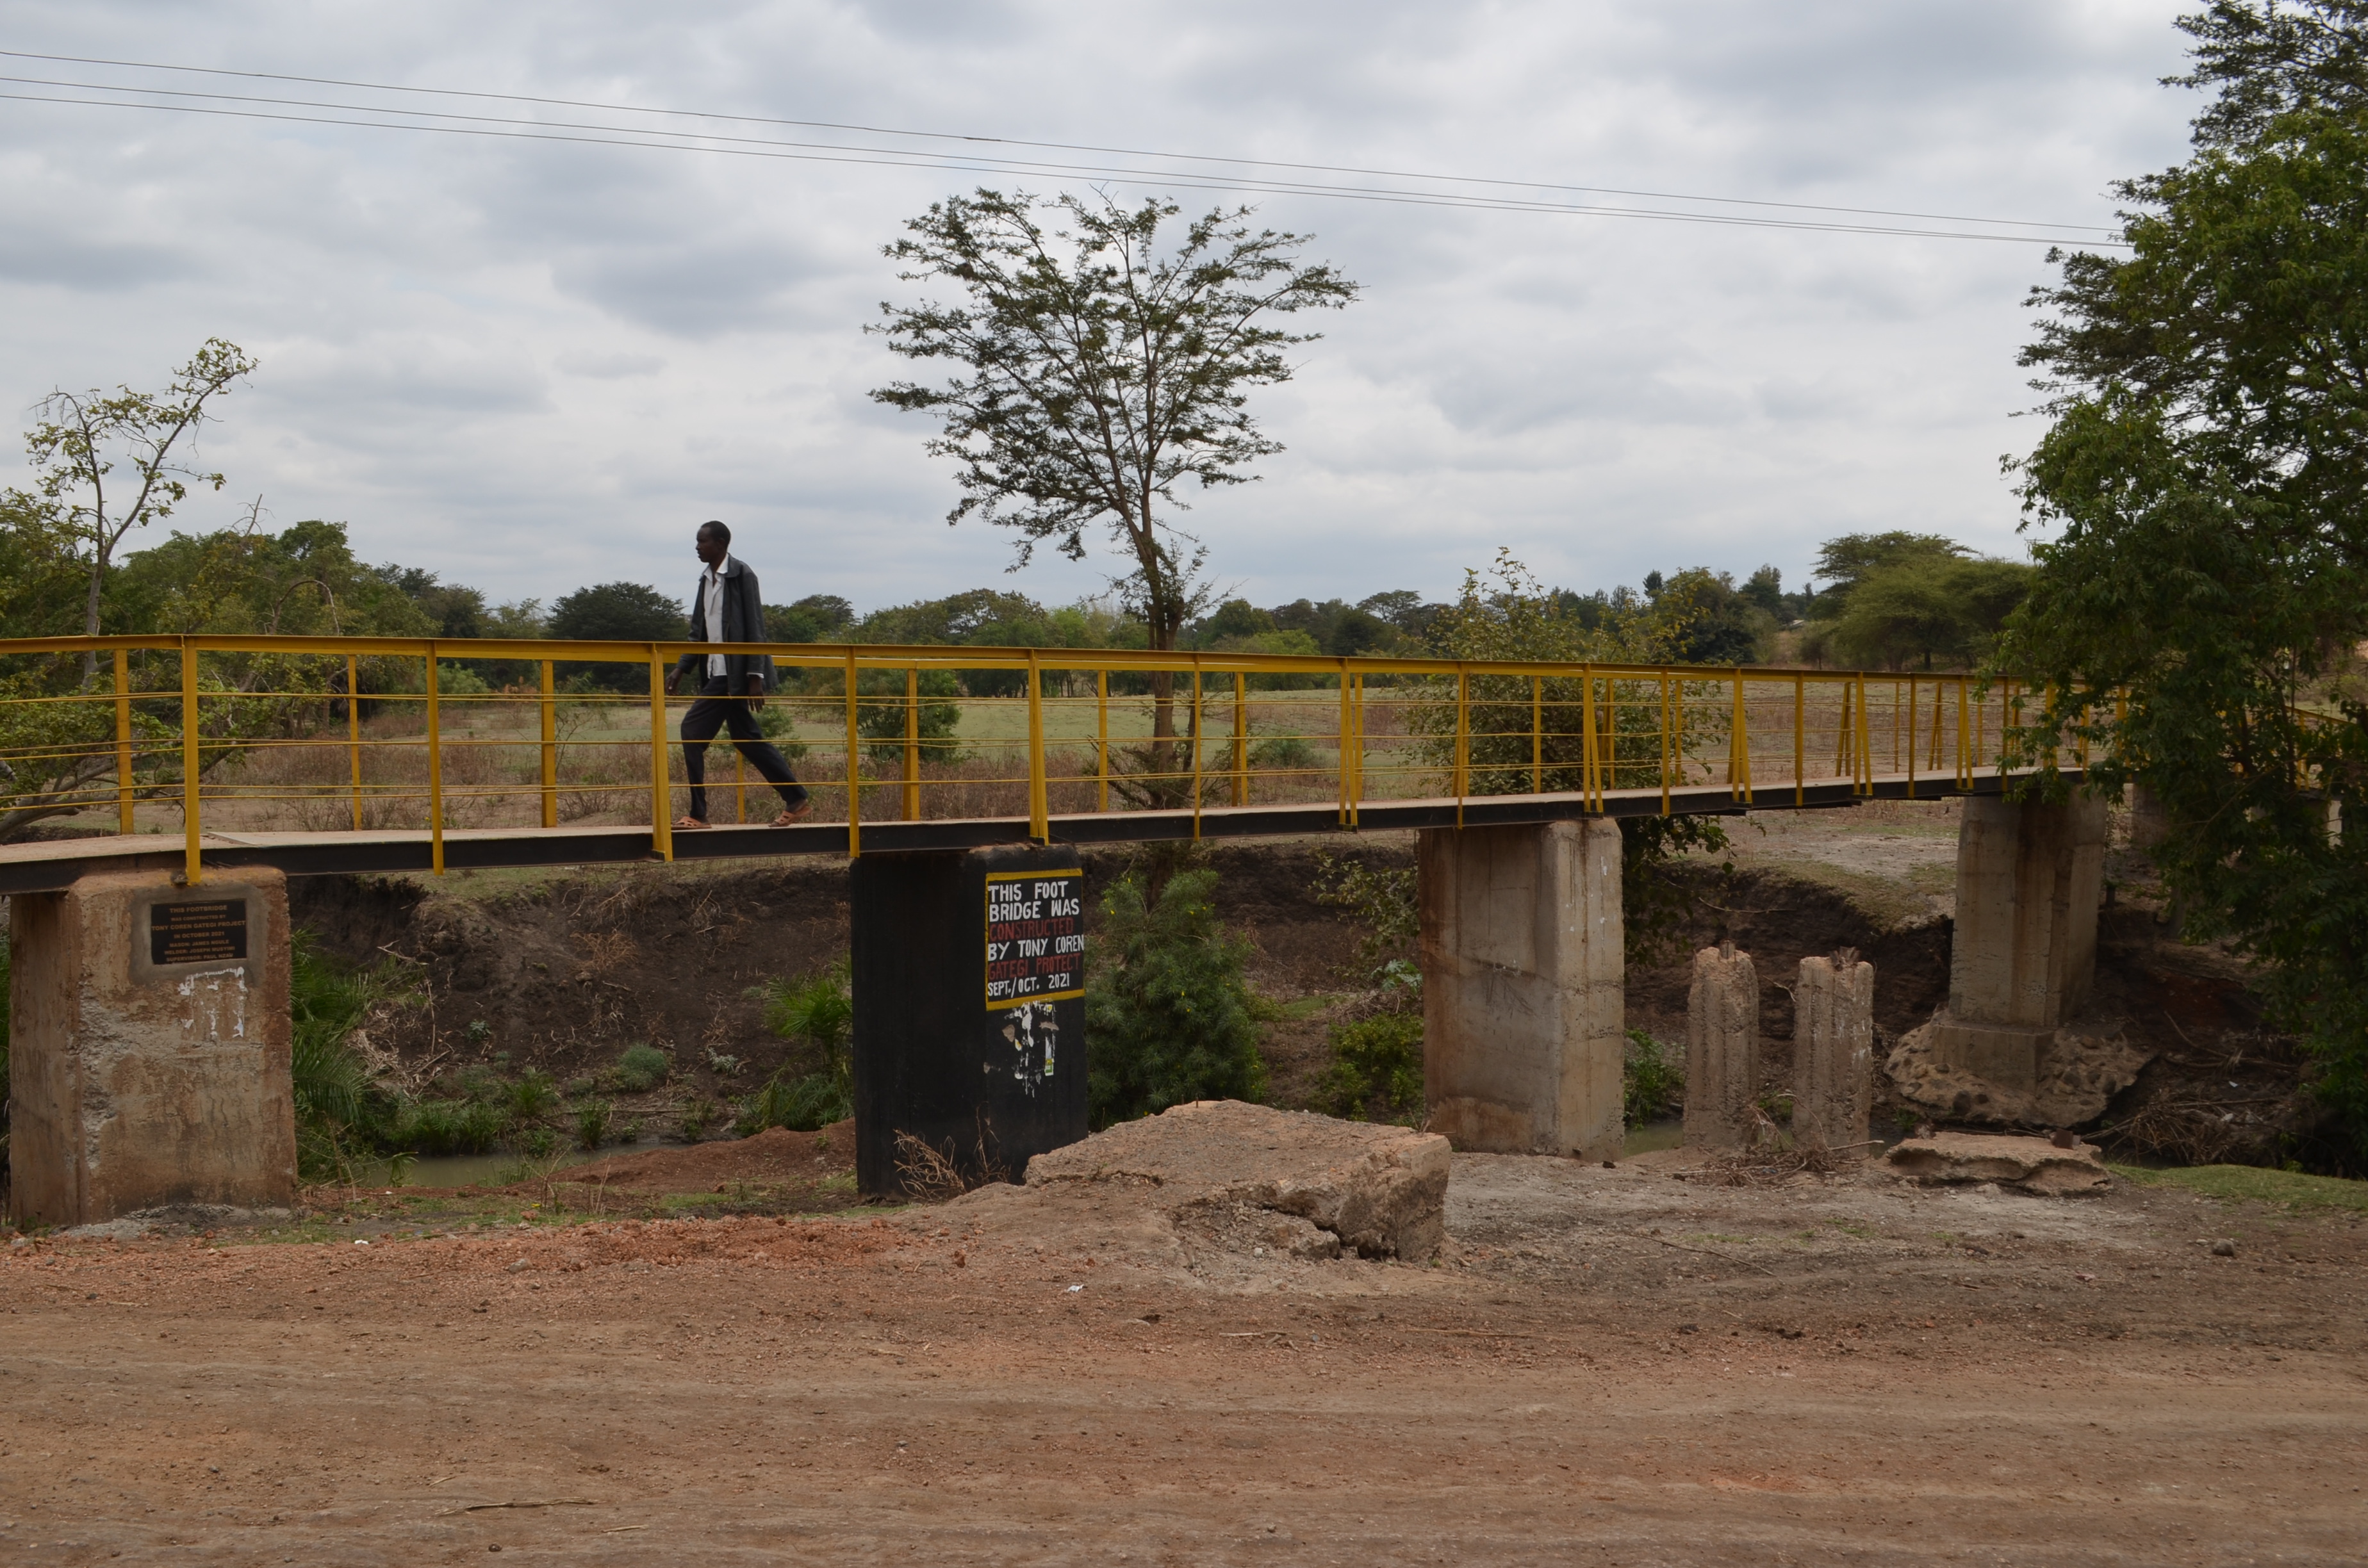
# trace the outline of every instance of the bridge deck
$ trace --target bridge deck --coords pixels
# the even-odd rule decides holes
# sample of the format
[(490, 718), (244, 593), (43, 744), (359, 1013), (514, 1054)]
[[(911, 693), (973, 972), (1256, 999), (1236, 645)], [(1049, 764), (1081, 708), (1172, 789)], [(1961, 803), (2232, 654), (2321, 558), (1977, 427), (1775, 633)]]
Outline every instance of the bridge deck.
[[(1660, 789), (1606, 791), (1598, 812), (1577, 793), (1420, 799), (1360, 803), (1355, 828), (1343, 828), (1335, 803), (1313, 802), (1205, 808), (1198, 813), (1198, 836), (1210, 839), (1456, 826), (1491, 825), (1664, 813)], [(422, 831), (204, 833), (201, 856), (208, 869), (268, 866), (291, 875), (418, 872), (433, 869), (431, 835)], [(442, 837), (447, 869), (627, 863), (655, 859), (648, 826), (603, 826), (448, 830)], [(63, 889), (85, 874), (108, 870), (175, 870), (184, 865), (186, 842), (175, 834), (58, 838), (0, 847), (0, 894)], [(848, 841), (846, 824), (817, 824), (790, 827), (727, 826), (674, 835), (676, 860), (846, 854)], [(1029, 822), (1020, 816), (867, 822), (860, 824), (860, 848), (866, 854), (969, 848), (1025, 839)], [(1680, 786), (1668, 791), (1670, 814), (1732, 814), (1744, 811), (1842, 807), (1871, 797), (1845, 779), (1759, 788), (1748, 807), (1724, 783)], [(1049, 820), (1053, 842), (1077, 845), (1191, 839), (1196, 813), (1183, 810), (1055, 815)], [(1934, 798), (1965, 793), (1998, 794), (2013, 776), (1984, 775), (1964, 791), (1948, 777), (1875, 775), (1871, 798)]]

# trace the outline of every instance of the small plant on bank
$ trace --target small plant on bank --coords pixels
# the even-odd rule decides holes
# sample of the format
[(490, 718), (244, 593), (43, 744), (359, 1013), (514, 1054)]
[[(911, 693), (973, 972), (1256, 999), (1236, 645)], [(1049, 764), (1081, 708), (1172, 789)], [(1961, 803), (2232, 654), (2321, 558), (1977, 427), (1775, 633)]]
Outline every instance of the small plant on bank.
[(549, 1127), (538, 1126), (528, 1131), (518, 1141), (518, 1146), (520, 1152), (531, 1160), (541, 1161), (548, 1160), (559, 1152), (560, 1144), (558, 1134)]
[(783, 1039), (807, 1046), (809, 1054), (785, 1062), (746, 1103), (734, 1129), (745, 1137), (775, 1126), (808, 1132), (852, 1115), (851, 1070), (848, 1049), (852, 1028), (851, 971), (844, 958), (822, 970), (796, 980), (776, 979), (749, 993), (762, 1002), (767, 1028)]
[(627, 1093), (644, 1093), (666, 1082), (671, 1074), (672, 1065), (666, 1053), (645, 1043), (637, 1043), (625, 1048), (612, 1071), (619, 1088)]
[(609, 1141), (614, 1108), (613, 1102), (603, 1098), (582, 1100), (575, 1108), (575, 1135), (578, 1147), (586, 1151), (597, 1150)]
[(1623, 1066), (1623, 1111), (1625, 1125), (1632, 1129), (1675, 1116), (1682, 1110), (1685, 1082), (1682, 1062), (1671, 1059), (1668, 1049), (1645, 1030), (1630, 1028)]
[(683, 1142), (695, 1143), (702, 1140), (714, 1123), (718, 1115), (718, 1107), (701, 1096), (690, 1095), (679, 1101), (677, 1108), (677, 1137)]
[(1249, 943), (1218, 926), (1211, 898), (1219, 879), (1212, 869), (1178, 871), (1152, 900), (1139, 873), (1129, 871), (1104, 894), (1102, 937), (1090, 963), (1086, 1009), (1090, 1116), (1098, 1128), (1198, 1099), (1232, 1098), (1258, 1101), (1265, 1094), (1266, 1068), (1258, 1050), (1258, 1030), (1244, 971)]
[(503, 1096), (504, 1105), (513, 1123), (521, 1127), (531, 1127), (558, 1105), (559, 1097), (557, 1087), (548, 1074), (539, 1070), (530, 1069), (506, 1085)]
[(1413, 1124), (1424, 1105), (1423, 1019), (1418, 1012), (1383, 1012), (1332, 1028), (1329, 1033), (1334, 1061), (1324, 1080), (1323, 1095), (1332, 1113), (1356, 1121), (1377, 1119)]

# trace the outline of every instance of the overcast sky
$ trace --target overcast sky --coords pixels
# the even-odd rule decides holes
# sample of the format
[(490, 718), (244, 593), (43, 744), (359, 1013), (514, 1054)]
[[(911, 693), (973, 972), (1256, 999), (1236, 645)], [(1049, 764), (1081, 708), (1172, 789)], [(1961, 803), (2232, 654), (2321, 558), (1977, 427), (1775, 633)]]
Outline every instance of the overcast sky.
[[(0, 401), (19, 418), (52, 387), (155, 386), (209, 335), (233, 339), (261, 360), (202, 449), (230, 487), (186, 506), (176, 527), (221, 527), (259, 494), (268, 523), (342, 519), (365, 559), (418, 565), (509, 600), (623, 578), (688, 592), (692, 525), (723, 517), (774, 602), (830, 591), (866, 608), (990, 585), (1060, 603), (1096, 590), (1122, 562), (1041, 562), (1009, 578), (1010, 537), (974, 521), (949, 530), (950, 474), (921, 451), (929, 426), (865, 395), (905, 369), (861, 330), (884, 299), (914, 297), (879, 252), (931, 199), (983, 183), (1049, 193), (1090, 180), (734, 156), (0, 100)], [(2168, 0), (1685, 4), (0, 4), (0, 49), (1103, 146), (2066, 224), (2111, 222), (2110, 182), (2180, 158), (2194, 95), (2156, 85), (2182, 60)], [(1846, 531), (1909, 527), (2019, 557), (2015, 505), (1998, 460), (2036, 437), (2015, 352), (2029, 332), (2023, 293), (2049, 275), (2042, 246), (1266, 196), (1251, 199), (1365, 288), (1255, 407), (1288, 449), (1190, 514), (1220, 580), (1260, 603), (1412, 587), (1440, 597), (1505, 546), (1550, 582), (1593, 589), (1698, 564), (1744, 574), (1766, 562), (1798, 587), (1820, 540)], [(345, 102), (396, 100), (345, 90), (4, 59), (8, 75)], [(448, 112), (595, 121), (592, 112), (448, 98)], [(882, 137), (722, 125), (739, 134), (884, 145)], [(1189, 211), (1227, 199), (1177, 188)]]

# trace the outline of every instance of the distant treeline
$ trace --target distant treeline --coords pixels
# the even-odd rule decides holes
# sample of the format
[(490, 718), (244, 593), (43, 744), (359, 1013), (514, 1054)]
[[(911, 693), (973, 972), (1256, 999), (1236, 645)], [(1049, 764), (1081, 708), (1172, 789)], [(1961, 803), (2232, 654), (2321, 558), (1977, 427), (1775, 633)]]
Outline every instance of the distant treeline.
[[(655, 585), (619, 581), (583, 587), (555, 599), (495, 603), (483, 591), (416, 566), (364, 564), (354, 556), (344, 524), (309, 520), (275, 534), (247, 529), (183, 536), (120, 557), (104, 577), (100, 621), (108, 632), (273, 632), (486, 638), (643, 641), (684, 636), (687, 606)], [(1744, 579), (1705, 568), (1647, 574), (1639, 588), (1547, 591), (1553, 610), (1584, 627), (1652, 612), (1669, 629), (1663, 642), (1688, 663), (1735, 664), (1790, 661), (1882, 667), (1955, 667), (1977, 661), (2027, 588), (2028, 566), (1981, 558), (1941, 536), (1895, 532), (1842, 536), (1821, 548), (1812, 587), (1787, 593), (1778, 568), (1765, 564)], [(765, 608), (773, 641), (1092, 650), (1145, 647), (1144, 625), (1109, 598), (1050, 608), (1021, 593), (985, 588), (860, 612), (843, 597), (823, 593)], [(1258, 607), (1239, 597), (1214, 605), (1188, 625), (1180, 645), (1189, 649), (1332, 656), (1425, 653), (1446, 601), (1407, 589)], [(67, 541), (29, 515), (0, 505), (0, 636), (70, 635), (82, 630), (89, 570)], [(447, 678), (494, 689), (539, 678), (530, 662), (472, 661)], [(646, 677), (617, 666), (569, 666), (560, 673), (569, 683), (637, 689)]]

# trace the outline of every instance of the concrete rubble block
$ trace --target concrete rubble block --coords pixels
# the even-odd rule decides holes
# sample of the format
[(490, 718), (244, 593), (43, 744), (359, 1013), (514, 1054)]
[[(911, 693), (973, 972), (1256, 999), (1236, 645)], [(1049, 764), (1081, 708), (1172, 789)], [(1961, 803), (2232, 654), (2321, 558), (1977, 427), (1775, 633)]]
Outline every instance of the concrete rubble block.
[(1451, 1147), (1444, 1137), (1393, 1126), (1355, 1123), (1232, 1101), (1201, 1101), (1173, 1108), (1156, 1117), (1119, 1124), (1073, 1145), (1031, 1158), (1026, 1169), (1027, 1187), (1049, 1192), (1082, 1187), (1133, 1187), (1190, 1227), (1305, 1259), (1346, 1252), (1420, 1261), (1433, 1256), (1442, 1242)]
[(1803, 1147), (1837, 1151), (1866, 1142), (1873, 1103), (1874, 970), (1848, 951), (1829, 957), (1810, 957), (1801, 960), (1795, 988), (1795, 1081), (1792, 1126), (1795, 1141)]
[(1419, 956), (1424, 985), (1425, 1083), (1429, 1124), (1462, 1151), (1616, 1158), (1623, 1142), (1622, 1080), (1625, 1038), (1621, 835), (1615, 822), (1592, 820), (1530, 825), (1424, 830), (1418, 836)]
[(2154, 1052), (2129, 1040), (2115, 1025), (2051, 1030), (2039, 1046), (2030, 1087), (2014, 1089), (1960, 1064), (1935, 1021), (1901, 1035), (1886, 1058), (1884, 1069), (1896, 1093), (1905, 1103), (1950, 1120), (1997, 1125), (2079, 1127), (2098, 1120), (2113, 1096), (2135, 1081)]
[(2059, 1147), (2048, 1138), (1943, 1131), (1930, 1137), (1905, 1140), (1888, 1152), (1888, 1165), (1896, 1175), (1925, 1184), (1994, 1183), (2036, 1193), (2063, 1194), (2099, 1191), (2110, 1185), (2111, 1176), (2094, 1146), (2074, 1140), (2069, 1147)]
[(1759, 988), (1751, 957), (1728, 943), (1702, 949), (1695, 956), (1688, 1012), (1689, 1039), (1682, 1138), (1684, 1147), (1713, 1152), (1742, 1150), (1752, 1142), (1759, 1057)]
[(161, 872), (113, 872), (85, 877), (64, 892), (16, 894), (11, 900), (10, 1214), (20, 1221), (79, 1227), (173, 1205), (283, 1208), (296, 1198), (296, 1149), (292, 1102), (287, 899), (282, 873), (257, 867), (186, 888)]

